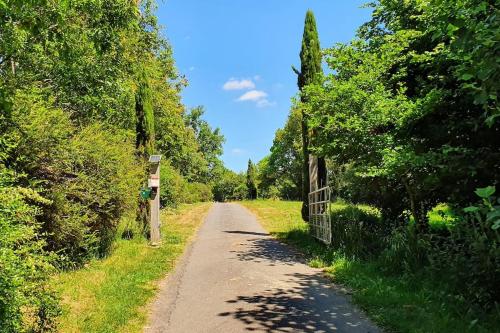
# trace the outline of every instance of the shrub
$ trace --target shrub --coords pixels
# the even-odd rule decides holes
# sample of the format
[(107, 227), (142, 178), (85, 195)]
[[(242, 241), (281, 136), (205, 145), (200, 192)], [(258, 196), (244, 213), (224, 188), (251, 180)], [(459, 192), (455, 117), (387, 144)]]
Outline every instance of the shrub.
[(224, 169), (220, 176), (213, 185), (212, 192), (213, 192), (214, 200), (221, 202), (233, 200), (242, 200), (246, 198), (247, 194), (247, 189), (246, 185), (245, 178), (242, 174), (237, 174), (229, 170)]
[(331, 215), (332, 237), (332, 246), (336, 249), (341, 249), (348, 257), (365, 257), (370, 255), (379, 253), (381, 249), (381, 241), (380, 237), (381, 225), (381, 221), (380, 212), (373, 207), (361, 205), (355, 205), (333, 204)]
[(161, 184), (160, 191), (160, 202), (162, 207), (176, 207), (183, 202), (184, 193), (186, 185), (186, 181), (178, 171), (172, 166), (168, 160), (161, 163), (161, 175), (160, 180)]
[(37, 217), (47, 238), (47, 248), (60, 254), (60, 266), (78, 266), (93, 256), (103, 256), (108, 253), (116, 233), (118, 223), (123, 214), (135, 210), (140, 180), (144, 169), (135, 159), (133, 138), (127, 131), (115, 129), (97, 122), (81, 128), (74, 126), (65, 112), (60, 109), (49, 107), (36, 96), (28, 95), (20, 95), (17, 100), (15, 114), (16, 126), (12, 128), (10, 135), (17, 138), (15, 160), (10, 163), (27, 175), (21, 181), (40, 189), (40, 193), (51, 202), (41, 206), (41, 213)]
[(204, 202), (213, 200), (212, 188), (210, 185), (196, 182), (189, 183), (176, 169), (172, 167), (169, 161), (167, 161), (161, 164), (161, 177), (160, 202), (163, 207), (176, 207), (182, 203), (189, 203)]
[(500, 225), (500, 198), (496, 197), (494, 187), (477, 189), (476, 194), (482, 199), (474, 206), (467, 207), (457, 219), (450, 231), (450, 235), (433, 243), (433, 247), (429, 253), (429, 257), (432, 264), (430, 268), (439, 274), (439, 272), (446, 271), (455, 285), (455, 289), (468, 298), (488, 309), (494, 308), (500, 298), (500, 287), (498, 283), (500, 279), (500, 249), (499, 245), (500, 235), (499, 231)]
[(444, 228), (432, 228), (429, 233), (421, 234), (416, 231), (414, 223), (394, 229), (385, 242), (385, 248), (380, 257), (380, 267), (387, 272), (396, 273), (403, 273), (413, 277), (421, 273), (434, 276), (438, 280), (443, 280), (446, 276), (445, 281), (454, 294), (463, 299), (467, 299), (471, 307), (478, 305), (487, 310), (494, 309), (500, 297), (500, 289), (498, 285), (500, 278), (500, 249), (498, 244), (500, 237), (498, 230), (500, 226), (500, 200), (493, 195), (495, 191), (494, 186), (475, 191), (481, 198), (481, 202), (473, 206), (467, 208), (461, 213), (455, 209), (452, 221)]
[(212, 201), (213, 199), (212, 189), (210, 185), (196, 182), (191, 183), (187, 183), (185, 191), (185, 197), (183, 202), (188, 203), (205, 202)]
[(26, 202), (47, 203), (47, 201), (38, 195), (35, 191), (23, 188), (15, 187), (5, 184), (7, 173), (0, 168), (0, 306), (0, 331), (5, 333), (24, 332), (46, 332), (55, 330), (55, 319), (59, 314), (60, 310), (54, 293), (48, 284), (49, 275), (53, 270), (51, 263), (53, 256), (48, 255), (44, 250), (45, 242), (37, 234), (40, 228), (35, 218), (37, 207)]

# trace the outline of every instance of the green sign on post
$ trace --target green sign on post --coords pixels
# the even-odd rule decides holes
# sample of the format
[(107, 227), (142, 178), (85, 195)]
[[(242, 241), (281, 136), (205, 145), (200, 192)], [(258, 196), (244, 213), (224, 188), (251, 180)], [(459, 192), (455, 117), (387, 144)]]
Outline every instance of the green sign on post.
[(144, 187), (146, 188), (141, 188), (140, 193), (140, 197), (145, 200), (150, 199), (151, 197), (152, 189), (148, 187)]

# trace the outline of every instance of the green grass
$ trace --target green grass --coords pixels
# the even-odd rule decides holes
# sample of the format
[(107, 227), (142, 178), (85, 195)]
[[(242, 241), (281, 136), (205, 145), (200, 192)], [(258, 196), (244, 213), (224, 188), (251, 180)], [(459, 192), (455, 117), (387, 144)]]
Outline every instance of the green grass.
[(384, 273), (377, 261), (359, 261), (346, 259), (343, 255), (327, 248), (308, 235), (308, 225), (302, 221), (300, 214), (301, 202), (273, 201), (258, 200), (241, 202), (243, 205), (256, 214), (264, 228), (274, 236), (294, 246), (308, 257), (310, 266), (322, 268), (332, 280), (345, 286), (352, 291), (352, 297), (354, 302), (367, 312), (370, 318), (388, 331), (399, 332), (443, 332), (499, 332), (495, 327), (500, 327), (500, 319), (492, 315), (479, 319), (467, 312), (467, 301), (458, 297), (447, 291), (446, 276), (439, 280), (432, 280), (425, 276), (411, 277)]
[(429, 223), (431, 227), (438, 229), (442, 228), (446, 228), (452, 226), (456, 219), (451, 207), (446, 204), (438, 204), (434, 209), (430, 211), (427, 215), (429, 219)]
[(88, 264), (85, 268), (75, 271), (62, 273), (54, 278), (54, 283), (62, 294), (63, 314), (60, 321), (59, 331), (64, 332), (141, 332), (147, 318), (147, 306), (157, 291), (157, 282), (172, 270), (178, 258), (201, 223), (211, 203), (202, 204), (186, 205), (174, 212), (162, 212), (162, 245), (157, 248), (150, 247), (145, 240), (139, 237), (132, 240), (117, 240), (113, 254), (103, 260), (96, 260)]

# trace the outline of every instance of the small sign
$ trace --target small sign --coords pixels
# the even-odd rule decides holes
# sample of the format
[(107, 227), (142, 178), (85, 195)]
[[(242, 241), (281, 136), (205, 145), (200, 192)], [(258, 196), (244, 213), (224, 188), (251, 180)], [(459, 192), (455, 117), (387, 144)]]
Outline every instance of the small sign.
[(157, 178), (152, 178), (148, 179), (148, 187), (152, 188), (156, 188), (160, 187), (160, 180)]
[(151, 155), (149, 159), (149, 162), (155, 164), (161, 163), (160, 162), (160, 161), (162, 157), (161, 155)]
[(142, 188), (140, 192), (140, 195), (142, 199), (146, 200), (151, 198), (151, 192), (152, 194), (151, 188)]

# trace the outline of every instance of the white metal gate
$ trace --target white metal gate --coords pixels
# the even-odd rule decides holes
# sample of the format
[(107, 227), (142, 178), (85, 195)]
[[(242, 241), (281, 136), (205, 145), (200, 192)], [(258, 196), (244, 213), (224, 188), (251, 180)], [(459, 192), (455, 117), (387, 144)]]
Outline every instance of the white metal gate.
[(309, 193), (309, 225), (312, 236), (327, 244), (331, 244), (331, 240), (332, 236), (331, 232), (330, 209), (330, 204), (331, 192), (329, 187), (324, 187)]

